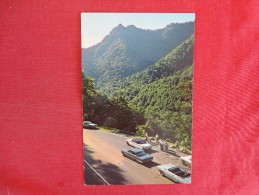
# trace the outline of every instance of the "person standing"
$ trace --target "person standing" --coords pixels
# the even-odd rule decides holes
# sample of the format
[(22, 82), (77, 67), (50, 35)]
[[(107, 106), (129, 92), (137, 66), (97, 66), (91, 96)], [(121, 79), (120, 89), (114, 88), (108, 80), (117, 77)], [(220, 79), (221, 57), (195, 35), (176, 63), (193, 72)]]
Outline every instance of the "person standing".
[(147, 131), (145, 135), (146, 141), (148, 141), (148, 137), (149, 139), (148, 134)]
[(177, 139), (175, 144), (178, 151), (180, 151), (179, 146), (179, 141)]
[(156, 139), (156, 143), (158, 143), (158, 138), (159, 138), (158, 134), (156, 134), (155, 139)]
[(163, 140), (161, 139), (159, 140), (160, 150), (163, 151)]

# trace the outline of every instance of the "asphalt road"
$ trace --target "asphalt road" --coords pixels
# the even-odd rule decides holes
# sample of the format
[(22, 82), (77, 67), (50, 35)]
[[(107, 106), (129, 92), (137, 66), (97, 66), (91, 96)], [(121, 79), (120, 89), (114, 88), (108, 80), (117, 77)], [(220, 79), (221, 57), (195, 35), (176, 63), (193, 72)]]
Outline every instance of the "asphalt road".
[(189, 171), (191, 170), (188, 167), (184, 166), (180, 163), (179, 156), (183, 156), (185, 154), (180, 154), (175, 151), (171, 150), (167, 152), (163, 152), (159, 150), (159, 145), (154, 143), (152, 149), (148, 153), (153, 156), (153, 161), (147, 164), (143, 165), (122, 156), (121, 149), (131, 147), (126, 144), (126, 140), (132, 137), (127, 135), (107, 132), (99, 130), (94, 130), (84, 129), (83, 132), (84, 149), (85, 171), (85, 183), (88, 185), (104, 185), (106, 180), (110, 185), (129, 184), (173, 184), (173, 182), (168, 179), (161, 176), (160, 175), (156, 167), (157, 166), (163, 164), (170, 163), (178, 165)]

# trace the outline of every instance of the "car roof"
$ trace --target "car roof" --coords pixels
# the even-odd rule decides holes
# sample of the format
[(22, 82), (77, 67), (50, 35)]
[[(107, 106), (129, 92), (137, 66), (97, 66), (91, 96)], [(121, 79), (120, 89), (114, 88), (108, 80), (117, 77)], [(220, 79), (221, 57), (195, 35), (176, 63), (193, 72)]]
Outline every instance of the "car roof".
[(163, 168), (169, 169), (170, 168), (179, 168), (179, 167), (173, 164), (169, 163), (167, 164), (163, 164), (158, 166), (158, 167)]
[(128, 149), (131, 151), (135, 153), (137, 152), (144, 151), (138, 148), (131, 148), (133, 149)]
[(141, 140), (144, 141), (140, 138), (132, 138), (133, 141), (139, 141)]

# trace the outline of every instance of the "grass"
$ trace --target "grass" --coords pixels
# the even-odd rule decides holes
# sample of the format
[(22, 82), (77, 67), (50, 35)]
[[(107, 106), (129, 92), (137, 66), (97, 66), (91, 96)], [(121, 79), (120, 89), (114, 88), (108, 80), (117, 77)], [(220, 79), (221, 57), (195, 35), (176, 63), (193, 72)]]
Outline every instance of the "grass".
[(101, 130), (108, 132), (115, 133), (121, 133), (131, 135), (136, 135), (134, 133), (125, 131), (123, 130), (118, 129), (114, 128), (105, 127), (101, 126), (100, 129)]

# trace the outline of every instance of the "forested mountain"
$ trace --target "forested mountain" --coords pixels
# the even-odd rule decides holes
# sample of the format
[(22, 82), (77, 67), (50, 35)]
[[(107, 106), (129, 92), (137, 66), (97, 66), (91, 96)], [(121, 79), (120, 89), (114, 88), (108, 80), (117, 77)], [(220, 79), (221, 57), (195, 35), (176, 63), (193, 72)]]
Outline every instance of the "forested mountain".
[(101, 89), (104, 93), (113, 96), (122, 95), (121, 91), (125, 91), (125, 89), (129, 91), (133, 91), (133, 93), (128, 93), (123, 97), (129, 100), (133, 98), (138, 92), (138, 87), (143, 86), (143, 84), (147, 84), (159, 79), (172, 75), (179, 70), (182, 70), (193, 64), (193, 49), (194, 43), (193, 45), (194, 38), (192, 34), (191, 36), (184, 41), (165, 56), (152, 65), (151, 65), (142, 71), (136, 73), (130, 76), (126, 77), (122, 79), (118, 79), (115, 83), (103, 86)]
[(100, 93), (95, 89), (94, 84), (94, 79), (90, 77), (85, 77), (84, 72), (82, 72), (82, 82), (83, 104), (83, 116), (84, 120), (88, 120), (93, 121), (98, 124), (104, 126), (108, 127), (115, 128), (129, 132), (136, 132), (136, 126), (142, 124), (146, 121), (142, 112), (137, 111), (130, 107), (124, 99), (119, 97), (109, 98), (105, 95)]
[(125, 99), (129, 106), (138, 112), (143, 112), (146, 119), (146, 124), (138, 127), (140, 131), (147, 131), (153, 135), (158, 134), (173, 141), (180, 140), (182, 145), (183, 145), (190, 149), (191, 139), (192, 109), (192, 89), (193, 53), (194, 38), (192, 34), (188, 39), (174, 49), (164, 57), (154, 64), (142, 71), (120, 80), (112, 85), (102, 88), (103, 92), (111, 97), (121, 98)]
[(147, 132), (152, 136), (158, 134), (163, 138), (174, 142), (179, 139), (181, 145), (190, 150), (191, 146), (192, 106), (193, 60), (194, 39), (193, 34), (193, 22), (179, 24), (170, 24), (166, 28), (154, 31), (139, 29), (133, 26), (124, 27), (120, 25), (113, 30), (102, 42), (90, 48), (83, 50), (83, 63), (85, 70), (85, 74), (83, 74), (83, 106), (84, 119), (90, 120), (104, 126), (121, 129), (130, 132), (136, 132), (140, 134)]
[(166, 26), (165, 28), (157, 30), (145, 30), (137, 28), (132, 25), (125, 27), (123, 25), (119, 25), (112, 30), (102, 41), (96, 45), (86, 49), (82, 49), (82, 60), (83, 68), (85, 71), (86, 76), (92, 76), (95, 78), (97, 89), (117, 82), (118, 79), (126, 77), (143, 70), (154, 63), (169, 52), (174, 48), (185, 40), (191, 35), (193, 34), (194, 28), (194, 22), (187, 22), (185, 23), (173, 23)]

